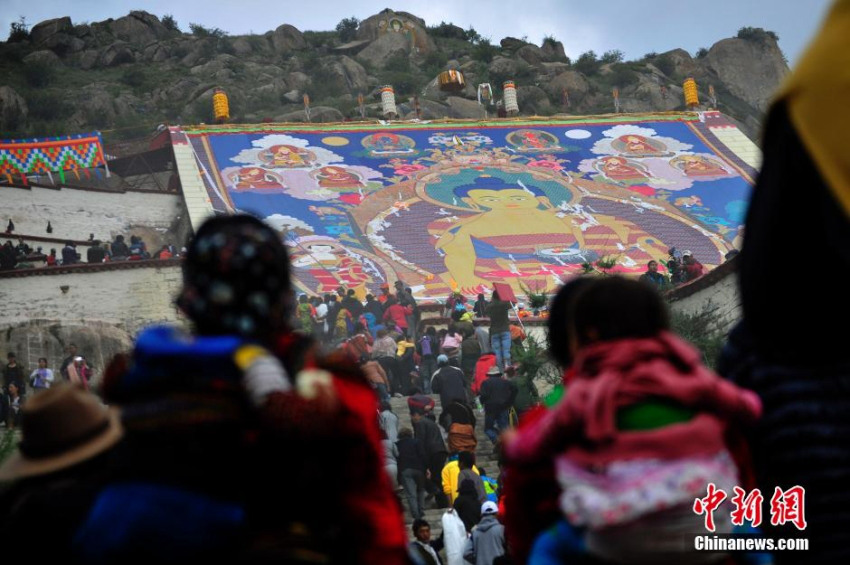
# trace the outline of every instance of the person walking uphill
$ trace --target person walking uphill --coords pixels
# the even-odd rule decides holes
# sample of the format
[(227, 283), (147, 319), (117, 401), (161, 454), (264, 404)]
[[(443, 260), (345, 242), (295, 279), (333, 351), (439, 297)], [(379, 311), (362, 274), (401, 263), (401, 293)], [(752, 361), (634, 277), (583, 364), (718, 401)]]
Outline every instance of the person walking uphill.
[(486, 307), (487, 314), (490, 319), (490, 329), (489, 331), (492, 351), (496, 354), (498, 366), (504, 371), (511, 364), (511, 339), (510, 326), (508, 314), (511, 308), (511, 303), (500, 299), (497, 291), (492, 294), (492, 302)]
[[(194, 562), (208, 558), (212, 562), (298, 562), (307, 553), (326, 563), (406, 563), (406, 542), (401, 511), (384, 470), (375, 394), (357, 365), (320, 358), (316, 342), (287, 326), (293, 312), (288, 256), (278, 234), (256, 218), (245, 216), (213, 217), (198, 229), (184, 261), (184, 284), (177, 303), (192, 322), (198, 335), (186, 336), (170, 328), (156, 327), (140, 333), (132, 359), (117, 358), (105, 373), (103, 391), (108, 402), (122, 406), (126, 434), (114, 483), (105, 489), (77, 537), (78, 547), (87, 562)], [(282, 452), (298, 456), (281, 458)]]
[(506, 554), (506, 546), (504, 526), (499, 521), (497, 515), (499, 510), (495, 502), (487, 501), (481, 505), (481, 520), (473, 531), (467, 543), (463, 558), (476, 565), (492, 565), (496, 559)]
[(442, 354), (437, 357), (438, 368), (433, 377), (431, 383), (431, 388), (434, 393), (440, 394), (441, 406), (441, 413), (439, 418), (441, 426), (448, 432), (451, 424), (448, 418), (448, 410), (454, 400), (458, 400), (465, 403), (467, 400), (466, 387), (462, 370), (449, 364), (449, 358)]
[(480, 398), (485, 411), (485, 419), (484, 432), (493, 443), (497, 443), (500, 433), (506, 430), (509, 426), (509, 413), (518, 393), (517, 385), (511, 380), (505, 379), (497, 366), (493, 366), (487, 373), (487, 379), (482, 383), (480, 391)]

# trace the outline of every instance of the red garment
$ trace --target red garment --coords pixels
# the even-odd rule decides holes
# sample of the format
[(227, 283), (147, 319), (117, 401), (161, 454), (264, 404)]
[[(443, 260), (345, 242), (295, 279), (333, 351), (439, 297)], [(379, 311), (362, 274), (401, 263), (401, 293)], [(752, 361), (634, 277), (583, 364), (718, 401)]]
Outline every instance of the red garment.
[(427, 395), (421, 394), (416, 394), (409, 397), (407, 401), (409, 408), (411, 412), (417, 411), (424, 414), (426, 413), (433, 412), (435, 405), (434, 399)]
[(402, 306), (397, 303), (387, 308), (383, 316), (383, 320), (390, 320), (394, 322), (396, 326), (402, 329), (407, 329), (408, 325), (406, 317), (412, 315), (413, 311), (411, 307), (407, 306)]
[(693, 258), (693, 262), (689, 264), (684, 264), (683, 268), (686, 274), (686, 280), (690, 281), (700, 277), (704, 274), (704, 266), (700, 262)]
[(481, 356), (476, 363), (474, 373), (474, 378), (471, 387), (473, 394), (478, 395), (480, 391), (481, 384), (487, 379), (487, 372), (492, 366), (496, 365), (497, 360), (495, 354), (488, 353)]
[(172, 253), (170, 251), (166, 250), (162, 250), (160, 253), (159, 258), (162, 259), (169, 259), (173, 257)]
[(46, 260), (47, 266), (55, 266), (57, 262), (57, 259), (55, 255), (48, 255)]
[[(537, 459), (543, 454), (553, 454), (566, 447), (566, 453), (575, 463), (591, 466), (632, 459), (671, 459), (714, 454), (725, 448), (724, 437), (727, 422), (735, 419), (744, 421), (757, 419), (761, 412), (761, 403), (757, 396), (721, 378), (702, 365), (700, 352), (673, 334), (664, 332), (653, 338), (621, 340), (591, 344), (579, 352), (575, 362), (576, 376), (561, 402), (508, 446), (508, 456), (519, 462)], [(689, 421), (650, 430), (619, 432), (616, 427), (616, 410), (649, 397), (669, 399), (700, 412)]]
[[(304, 356), (302, 370), (318, 369), (331, 372), (335, 402), (324, 403), (306, 399), (292, 392), (270, 393), (263, 414), (264, 419), (273, 432), (283, 437), (294, 436), (301, 440), (308, 434), (309, 453), (290, 454), (308, 463), (304, 466), (303, 484), (291, 485), (291, 504), (314, 504), (319, 493), (331, 507), (321, 508), (331, 518), (338, 520), (345, 547), (346, 562), (363, 565), (377, 563), (396, 565), (407, 564), (407, 538), (400, 506), (384, 470), (384, 451), (375, 414), (378, 408), (375, 394), (363, 374), (344, 357), (317, 362), (312, 348), (299, 354), (299, 337), (287, 333), (278, 340), (275, 351), (286, 366), (292, 366), (294, 357)], [(281, 459), (283, 465), (290, 466), (298, 459)]]

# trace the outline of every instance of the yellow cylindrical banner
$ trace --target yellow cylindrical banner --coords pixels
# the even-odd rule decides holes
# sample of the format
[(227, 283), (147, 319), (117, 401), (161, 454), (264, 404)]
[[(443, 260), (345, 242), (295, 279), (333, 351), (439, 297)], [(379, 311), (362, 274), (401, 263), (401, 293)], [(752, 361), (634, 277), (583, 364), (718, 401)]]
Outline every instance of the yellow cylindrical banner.
[(697, 85), (693, 78), (687, 78), (683, 84), (685, 103), (688, 107), (695, 107), (699, 105)]
[(229, 103), (227, 95), (221, 88), (215, 90), (213, 97), (213, 107), (215, 122), (222, 123), (226, 121), (230, 118), (229, 109)]

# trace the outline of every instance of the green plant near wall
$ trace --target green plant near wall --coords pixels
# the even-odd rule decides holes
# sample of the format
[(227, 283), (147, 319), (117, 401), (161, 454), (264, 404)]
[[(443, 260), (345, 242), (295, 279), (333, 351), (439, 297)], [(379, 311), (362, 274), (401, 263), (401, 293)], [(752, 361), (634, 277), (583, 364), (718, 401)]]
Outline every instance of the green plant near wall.
[(704, 363), (710, 368), (714, 369), (723, 346), (726, 340), (725, 332), (719, 329), (719, 315), (715, 309), (707, 307), (697, 313), (691, 314), (671, 311), (671, 327), (672, 331), (692, 344), (701, 351)]
[(520, 282), (520, 287), (524, 294), (526, 294), (528, 301), (528, 306), (534, 310), (538, 310), (544, 307), (548, 302), (548, 289), (544, 287), (541, 289), (538, 284), (533, 288)]
[(14, 431), (10, 430), (4, 430), (0, 435), (0, 464), (8, 458), (15, 450), (17, 443), (17, 437)]

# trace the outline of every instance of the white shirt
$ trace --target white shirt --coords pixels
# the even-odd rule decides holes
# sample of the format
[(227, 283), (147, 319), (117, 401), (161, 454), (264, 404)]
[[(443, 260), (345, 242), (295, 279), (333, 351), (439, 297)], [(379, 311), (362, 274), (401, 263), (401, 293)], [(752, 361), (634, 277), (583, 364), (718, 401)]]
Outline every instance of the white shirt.
[[(51, 369), (46, 368), (44, 369), (35, 369), (30, 376), (30, 382), (34, 388), (45, 389), (49, 388), (54, 380), (54, 376)], [(36, 385), (37, 381), (39, 385)]]

